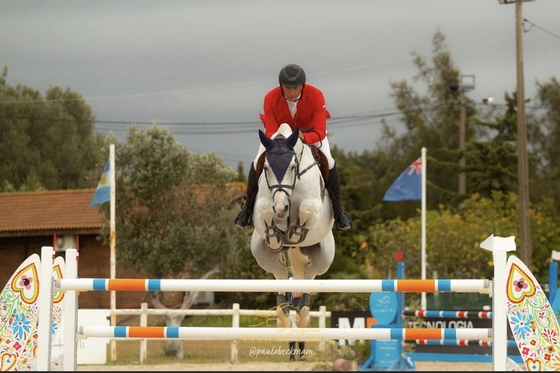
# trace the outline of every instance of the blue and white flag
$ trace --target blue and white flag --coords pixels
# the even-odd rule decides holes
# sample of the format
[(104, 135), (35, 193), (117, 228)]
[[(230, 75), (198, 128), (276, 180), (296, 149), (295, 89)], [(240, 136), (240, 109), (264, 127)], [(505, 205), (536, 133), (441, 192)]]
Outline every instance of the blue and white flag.
[(392, 185), (387, 191), (383, 197), (383, 201), (404, 201), (421, 200), (422, 196), (422, 182), (421, 178), (422, 170), (422, 158), (419, 158), (410, 165), (410, 166), (401, 173)]
[(110, 201), (110, 161), (108, 160), (104, 168), (103, 173), (99, 182), (91, 203), (90, 208)]

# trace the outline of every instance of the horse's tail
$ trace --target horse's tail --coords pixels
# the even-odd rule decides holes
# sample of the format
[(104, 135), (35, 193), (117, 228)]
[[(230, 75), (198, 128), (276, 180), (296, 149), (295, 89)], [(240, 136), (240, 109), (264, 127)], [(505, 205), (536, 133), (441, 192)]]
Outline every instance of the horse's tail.
[(294, 279), (304, 279), (305, 267), (309, 264), (310, 260), (307, 256), (303, 254), (299, 248), (288, 249), (288, 256), (290, 268)]

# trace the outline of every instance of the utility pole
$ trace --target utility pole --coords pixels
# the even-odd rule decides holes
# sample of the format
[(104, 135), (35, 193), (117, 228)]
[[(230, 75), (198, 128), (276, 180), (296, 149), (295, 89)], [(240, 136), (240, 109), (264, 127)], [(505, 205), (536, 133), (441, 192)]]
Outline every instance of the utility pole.
[(517, 121), (518, 143), (518, 177), (520, 228), (520, 240), (521, 244), (520, 257), (528, 268), (532, 267), (531, 239), (530, 228), (529, 203), (529, 179), (528, 174), (527, 135), (525, 113), (524, 80), (523, 52), (522, 33), (522, 0), (516, 0), (516, 23), (517, 77)]
[(464, 170), (466, 163), (464, 153), (465, 149), (466, 137), (466, 113), (465, 100), (464, 89), (459, 89), (460, 114), (459, 129), (459, 150), (463, 153), (459, 161), (459, 165), (462, 170), (459, 174), (458, 185), (458, 194), (462, 195), (466, 194), (466, 174)]
[(517, 66), (517, 126), (518, 148), (518, 192), (519, 198), (520, 238), (520, 258), (528, 268), (532, 268), (532, 257), (529, 208), (529, 184), (528, 167), (527, 144), (527, 136), (525, 112), (523, 52), (522, 34), (523, 30), (522, 25), (522, 2), (534, 0), (498, 0), (500, 4), (507, 4), (515, 2), (516, 28), (516, 44)]
[(459, 165), (462, 170), (459, 172), (458, 183), (458, 193), (462, 195), (466, 194), (466, 174), (464, 170), (466, 163), (464, 154), (466, 146), (466, 105), (465, 92), (475, 88), (475, 79), (474, 75), (460, 75), (460, 83), (456, 84), (448, 84), (447, 88), (456, 98), (458, 96), (460, 107), (459, 130), (459, 149), (462, 154), (459, 160)]

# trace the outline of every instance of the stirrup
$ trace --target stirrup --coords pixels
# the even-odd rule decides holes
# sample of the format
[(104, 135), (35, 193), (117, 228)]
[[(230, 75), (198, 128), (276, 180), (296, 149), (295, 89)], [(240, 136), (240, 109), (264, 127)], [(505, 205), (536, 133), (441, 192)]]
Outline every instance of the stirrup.
[(243, 227), (252, 226), (252, 221), (251, 216), (246, 205), (242, 205), (242, 209), (238, 215), (235, 220), (235, 224), (240, 227)]
[(340, 231), (345, 231), (349, 230), (353, 228), (353, 223), (351, 219), (347, 213), (343, 210), (341, 210), (337, 220), (337, 229)]

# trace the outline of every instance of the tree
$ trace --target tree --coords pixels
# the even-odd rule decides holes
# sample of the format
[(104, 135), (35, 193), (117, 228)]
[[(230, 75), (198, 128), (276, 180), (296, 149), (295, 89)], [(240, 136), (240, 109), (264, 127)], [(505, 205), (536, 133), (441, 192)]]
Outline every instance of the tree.
[[(126, 144), (116, 144), (116, 230), (117, 262), (126, 268), (135, 268), (147, 278), (209, 278), (221, 271), (222, 267), (237, 266), (238, 251), (245, 246), (245, 234), (235, 227), (231, 201), (228, 193), (227, 182), (236, 176), (235, 171), (223, 164), (223, 160), (212, 153), (196, 155), (180, 144), (169, 130), (155, 126), (143, 131), (133, 126), (129, 129)], [(183, 358), (182, 342), (170, 341), (165, 353)], [(197, 298), (198, 292), (184, 292), (180, 309), (189, 309)], [(166, 308), (159, 293), (153, 291), (150, 297), (155, 308)], [(185, 316), (165, 316), (167, 326), (179, 326)], [(104, 227), (104, 238), (109, 241), (108, 227)], [(107, 206), (102, 206), (108, 215)]]
[[(518, 198), (515, 193), (504, 194), (495, 190), (490, 198), (474, 194), (462, 203), (458, 210), (443, 205), (437, 210), (428, 211), (426, 219), (426, 232), (427, 273), (437, 272), (438, 277), (452, 279), (489, 279), (493, 278), (492, 254), (480, 248), (480, 244), (491, 234), (504, 237), (515, 236), (518, 242), (519, 228), (517, 217), (519, 213)], [(394, 267), (394, 255), (401, 250), (404, 255), (407, 278), (420, 278), (421, 266), (421, 221), (418, 216), (405, 220), (399, 219), (389, 220), (371, 227), (370, 238), (367, 242), (368, 250), (365, 263), (364, 272), (370, 278), (384, 277), (384, 271)], [(531, 231), (533, 246), (533, 264), (531, 271), (540, 282), (547, 283), (548, 264), (552, 248), (556, 248), (560, 243), (560, 238), (557, 233), (560, 221), (551, 199), (545, 199), (539, 204), (530, 209), (531, 225), (536, 228)]]
[(58, 87), (49, 87), (44, 98), (40, 92), (24, 85), (19, 84), (14, 87), (6, 84), (7, 67), (4, 68), (0, 84), (0, 149), (0, 181), (4, 191), (20, 189), (31, 181), (49, 190), (64, 189), (76, 189), (95, 186), (97, 182), (91, 176), (100, 160), (99, 139), (93, 132), (95, 119), (91, 108), (79, 94), (69, 89), (63, 90)]
[(558, 161), (560, 158), (560, 149), (558, 145), (560, 142), (560, 83), (556, 78), (552, 78), (547, 82), (541, 83), (537, 83), (537, 108), (532, 116), (536, 124), (531, 132), (535, 140), (532, 145), (532, 149), (538, 157), (539, 161), (535, 166), (536, 171), (539, 176), (539, 180), (531, 185), (530, 191), (534, 192), (538, 195), (547, 195), (553, 197), (557, 208), (560, 208), (560, 191), (557, 186), (560, 181), (560, 165)]
[(516, 191), (518, 182), (517, 167), (517, 135), (516, 102), (515, 95), (504, 94), (507, 104), (506, 109), (501, 111), (489, 121), (474, 120), (478, 135), (474, 136), (467, 141), (465, 156), (466, 160), (467, 188), (468, 194), (477, 193), (489, 199), (494, 191), (500, 191), (505, 194)]

